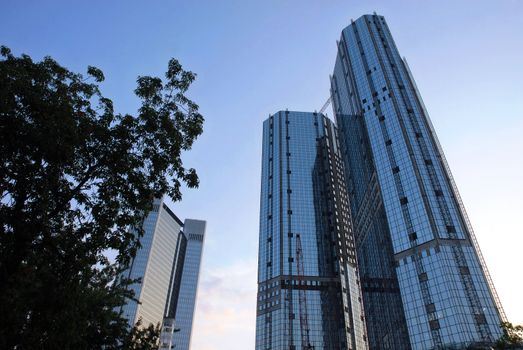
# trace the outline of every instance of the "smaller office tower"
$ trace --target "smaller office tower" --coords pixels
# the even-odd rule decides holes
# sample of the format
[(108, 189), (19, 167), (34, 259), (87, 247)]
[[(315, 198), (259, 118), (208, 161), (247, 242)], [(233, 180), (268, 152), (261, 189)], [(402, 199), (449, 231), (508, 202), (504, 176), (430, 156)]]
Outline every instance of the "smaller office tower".
[(256, 350), (318, 350), (367, 349), (366, 335), (350, 217), (342, 163), (335, 126), (328, 118), (318, 113), (280, 111), (268, 118), (263, 125), (263, 142), (259, 248), (256, 341)]
[[(140, 241), (142, 246), (138, 251), (127, 273), (128, 277), (132, 279), (141, 278), (142, 282), (131, 286), (139, 303), (130, 299), (122, 309), (123, 313), (128, 319), (130, 327), (135, 324), (141, 317), (143, 326), (159, 323), (163, 324), (160, 348), (175, 346), (177, 350), (183, 349), (188, 350), (190, 341), (202, 252), (206, 223), (200, 220), (186, 219), (183, 224), (161, 199), (156, 199), (153, 204), (153, 208), (144, 221), (144, 234)], [(173, 331), (179, 329), (178, 333)]]
[[(206, 225), (206, 221), (186, 219), (184, 223), (184, 234), (187, 240), (179, 290), (176, 293), (176, 299), (177, 305), (172, 311), (175, 316), (175, 327), (181, 330), (173, 334), (173, 342), (176, 350), (188, 350), (190, 347), (193, 319), (196, 301), (197, 290)], [(175, 294), (173, 293), (173, 300)]]
[(172, 272), (173, 262), (177, 262), (178, 252), (185, 238), (181, 231), (183, 224), (161, 199), (156, 199), (153, 204), (153, 208), (144, 221), (143, 225), (144, 233), (140, 241), (141, 247), (137, 252), (127, 273), (129, 278), (134, 279), (141, 278), (141, 283), (129, 286), (134, 290), (135, 298), (139, 300), (140, 304), (130, 299), (123, 308), (123, 312), (132, 327), (141, 317), (143, 325), (162, 323), (168, 298), (170, 295), (169, 290)]

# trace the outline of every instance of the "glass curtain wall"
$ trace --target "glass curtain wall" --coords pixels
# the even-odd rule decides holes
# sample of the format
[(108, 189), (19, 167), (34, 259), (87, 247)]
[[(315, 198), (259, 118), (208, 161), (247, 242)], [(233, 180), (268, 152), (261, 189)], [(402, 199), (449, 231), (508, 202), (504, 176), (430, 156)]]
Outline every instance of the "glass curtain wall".
[(342, 162), (340, 155), (336, 129), (333, 123), (321, 114), (316, 113), (281, 111), (267, 118), (263, 125), (262, 181), (261, 192), (256, 338), (256, 349), (367, 349), (367, 343), (352, 230)]
[(416, 86), (405, 61), (401, 58), (384, 18), (375, 14), (362, 16), (343, 30), (338, 46), (338, 53), (331, 82), (331, 96), (341, 141), (354, 226), (370, 344), (372, 348), (395, 349), (427, 349), (474, 344), (489, 344), (501, 335), (499, 325), (505, 317), (442, 151)]

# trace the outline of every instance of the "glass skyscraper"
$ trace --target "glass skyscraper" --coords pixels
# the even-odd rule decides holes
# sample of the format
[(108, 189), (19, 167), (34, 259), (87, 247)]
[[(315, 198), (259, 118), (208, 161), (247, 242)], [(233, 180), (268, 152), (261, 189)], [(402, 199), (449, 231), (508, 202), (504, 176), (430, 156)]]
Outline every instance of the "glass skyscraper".
[(196, 304), (196, 296), (205, 234), (206, 222), (199, 220), (185, 219), (184, 224), (183, 233), (187, 239), (183, 267), (180, 282), (180, 286), (176, 300), (178, 304), (173, 311), (175, 322), (175, 327), (181, 330), (173, 334), (173, 342), (176, 350), (189, 350), (192, 330), (194, 312)]
[(256, 349), (262, 350), (295, 349), (366, 349), (367, 345), (362, 300), (356, 265), (355, 246), (353, 237), (343, 168), (336, 128), (330, 120), (318, 113), (280, 111), (268, 118), (263, 125), (263, 143), (258, 278), (257, 318), (256, 325)]
[[(162, 335), (162, 342), (168, 343), (169, 350), (174, 345), (179, 350), (188, 350), (190, 341), (202, 252), (206, 225), (206, 221), (187, 219), (182, 222), (161, 199), (155, 199), (152, 210), (145, 219), (143, 225), (144, 233), (140, 241), (141, 247), (137, 252), (126, 275), (132, 279), (141, 278), (141, 283), (137, 283), (130, 286), (135, 292), (135, 298), (140, 301), (128, 300), (126, 305), (122, 309), (124, 315), (129, 321), (129, 325), (133, 326), (141, 317), (143, 326), (160, 324), (164, 323), (163, 328), (170, 329), (169, 336)], [(180, 330), (173, 334), (173, 329)], [(162, 349), (167, 344), (160, 344)]]
[(179, 252), (183, 247), (185, 238), (181, 231), (183, 224), (161, 199), (156, 199), (153, 204), (153, 208), (144, 221), (143, 225), (144, 233), (140, 241), (141, 247), (137, 252), (128, 271), (127, 277), (132, 279), (141, 278), (141, 283), (136, 283), (130, 286), (134, 290), (135, 298), (139, 300), (140, 304), (133, 300), (129, 300), (123, 308), (123, 312), (132, 327), (141, 317), (143, 325), (162, 323), (166, 307), (166, 302), (171, 299), (170, 285), (173, 267), (178, 263)]
[(370, 349), (429, 349), (491, 343), (501, 335), (499, 324), (505, 317), (482, 257), (457, 189), (419, 93), (405, 60), (401, 58), (384, 18), (376, 14), (362, 16), (342, 31), (334, 71), (331, 80), (331, 96), (341, 145), (354, 230)]

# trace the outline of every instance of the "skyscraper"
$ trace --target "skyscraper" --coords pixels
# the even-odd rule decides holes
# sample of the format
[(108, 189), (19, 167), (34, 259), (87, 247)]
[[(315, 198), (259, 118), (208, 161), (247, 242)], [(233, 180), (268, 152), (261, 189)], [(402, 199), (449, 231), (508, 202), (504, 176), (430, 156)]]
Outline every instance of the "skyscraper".
[(357, 252), (370, 347), (378, 349), (429, 349), (492, 342), (500, 336), (499, 324), (505, 317), (440, 145), (407, 64), (400, 56), (384, 18), (375, 14), (362, 16), (342, 31), (333, 75), (331, 79), (331, 94), (340, 140), (356, 240)]
[(280, 111), (268, 118), (263, 125), (263, 143), (258, 278), (258, 288), (256, 334), (256, 349), (366, 349), (365, 328), (352, 231), (343, 168), (335, 125), (321, 114), (315, 113)]
[(187, 219), (184, 222), (184, 234), (187, 240), (179, 291), (176, 299), (177, 305), (174, 310), (175, 327), (181, 330), (173, 335), (173, 342), (176, 346), (176, 350), (189, 350), (192, 331), (193, 319), (196, 302), (197, 289), (206, 227), (206, 221)]
[(140, 302), (140, 304), (133, 300), (129, 300), (123, 308), (123, 312), (132, 327), (141, 316), (143, 325), (162, 323), (163, 318), (166, 312), (166, 304), (172, 294), (170, 285), (173, 266), (177, 264), (179, 256), (178, 252), (183, 249), (185, 238), (181, 230), (184, 225), (162, 200), (156, 199), (153, 204), (153, 208), (144, 221), (143, 225), (144, 233), (140, 241), (141, 247), (137, 252), (127, 273), (129, 278), (134, 279), (141, 278), (141, 283), (136, 283), (130, 286), (134, 290), (135, 296)]
[[(131, 285), (139, 302), (131, 300), (122, 308), (123, 314), (128, 318), (130, 327), (141, 318), (143, 325), (163, 323), (170, 328), (169, 337), (162, 337), (162, 341), (169, 343), (168, 349), (174, 344), (178, 350), (188, 350), (189, 348), (196, 297), (206, 222), (199, 220), (186, 219), (183, 224), (178, 218), (161, 199), (156, 199), (153, 204), (153, 208), (144, 221), (144, 234), (140, 241), (141, 245), (127, 273), (128, 277), (132, 279), (141, 278), (141, 282)], [(173, 329), (180, 329), (173, 335)]]

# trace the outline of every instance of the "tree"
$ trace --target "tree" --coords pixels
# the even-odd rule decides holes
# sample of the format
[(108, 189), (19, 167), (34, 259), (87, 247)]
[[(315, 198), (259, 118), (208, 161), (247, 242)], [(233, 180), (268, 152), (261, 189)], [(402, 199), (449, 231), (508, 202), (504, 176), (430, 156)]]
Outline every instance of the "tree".
[(495, 349), (523, 349), (523, 326), (519, 325), (514, 325), (509, 322), (502, 322), (501, 326), (503, 333), (502, 335), (495, 345)]
[(155, 327), (152, 323), (145, 327), (142, 326), (142, 319), (140, 318), (134, 326), (131, 331), (120, 346), (124, 349), (133, 350), (157, 350), (158, 346), (160, 331), (160, 326), (158, 323)]
[[(115, 310), (134, 295), (125, 288), (133, 282), (120, 277), (139, 247), (142, 220), (151, 208), (153, 198), (166, 194), (174, 200), (181, 200), (181, 186), (198, 187), (198, 178), (194, 169), (185, 168), (181, 159), (182, 152), (189, 150), (203, 129), (203, 119), (196, 104), (184, 96), (196, 75), (184, 70), (177, 60), (170, 59), (164, 81), (158, 77), (138, 76), (135, 94), (141, 99), (141, 106), (135, 116), (114, 113), (112, 101), (101, 94), (98, 84), (105, 79), (100, 69), (89, 66), (86, 77), (68, 70), (49, 57), (35, 63), (27, 54), (16, 58), (7, 47), (1, 47), (0, 70), (0, 293), (0, 349), (50, 348), (75, 349), (117, 348), (125, 344), (144, 344), (142, 335), (128, 329), (126, 320)], [(109, 251), (115, 252), (116, 260), (107, 259)]]

